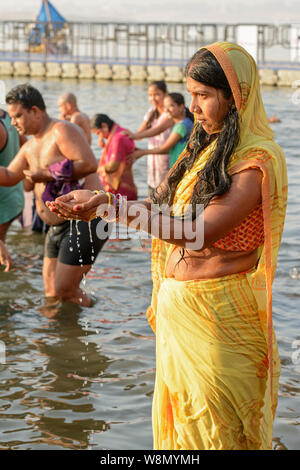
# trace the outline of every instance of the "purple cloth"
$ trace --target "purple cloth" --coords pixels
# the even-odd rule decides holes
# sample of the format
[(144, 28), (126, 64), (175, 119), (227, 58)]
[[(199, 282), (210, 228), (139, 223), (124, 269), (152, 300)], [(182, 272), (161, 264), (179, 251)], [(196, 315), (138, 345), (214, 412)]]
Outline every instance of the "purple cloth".
[(72, 180), (73, 168), (73, 161), (66, 159), (48, 166), (48, 169), (55, 180), (47, 183), (44, 191), (42, 197), (43, 202), (56, 200), (55, 199), (60, 196), (66, 194), (73, 190), (82, 188), (77, 180)]

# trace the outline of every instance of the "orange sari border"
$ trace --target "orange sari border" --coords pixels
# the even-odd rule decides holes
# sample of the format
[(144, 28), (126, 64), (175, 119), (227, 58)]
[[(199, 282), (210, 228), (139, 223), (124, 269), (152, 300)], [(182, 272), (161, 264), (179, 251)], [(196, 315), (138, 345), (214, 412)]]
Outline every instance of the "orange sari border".
[(242, 105), (242, 95), (240, 85), (234, 68), (228, 56), (222, 48), (217, 44), (215, 43), (211, 45), (204, 48), (208, 50), (213, 54), (219, 63), (222, 68), (231, 87), (237, 109), (239, 112)]

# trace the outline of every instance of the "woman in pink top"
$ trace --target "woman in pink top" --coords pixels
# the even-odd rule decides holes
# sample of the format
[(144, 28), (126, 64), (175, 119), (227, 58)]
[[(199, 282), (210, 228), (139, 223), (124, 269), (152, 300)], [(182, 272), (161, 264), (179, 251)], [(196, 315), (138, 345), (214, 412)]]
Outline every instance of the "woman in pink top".
[[(169, 137), (174, 122), (167, 113), (164, 112), (164, 98), (168, 95), (166, 83), (163, 81), (155, 81), (150, 83), (148, 90), (148, 96), (149, 100), (152, 105), (144, 117), (144, 120), (136, 133), (132, 133), (128, 132), (128, 136), (132, 139), (138, 140), (144, 138), (149, 138), (148, 145), (149, 149), (161, 147)], [(147, 181), (150, 191), (158, 187), (169, 171), (169, 154), (161, 155), (152, 154), (148, 156), (147, 166), (148, 172)]]
[(127, 196), (128, 200), (137, 200), (137, 188), (134, 182), (132, 170), (132, 161), (127, 157), (133, 152), (135, 145), (133, 141), (128, 136), (124, 134), (124, 129), (104, 114), (96, 114), (91, 121), (91, 131), (99, 137), (98, 145), (103, 148), (102, 154), (99, 163), (97, 172), (105, 190), (115, 194), (119, 193), (123, 196)]

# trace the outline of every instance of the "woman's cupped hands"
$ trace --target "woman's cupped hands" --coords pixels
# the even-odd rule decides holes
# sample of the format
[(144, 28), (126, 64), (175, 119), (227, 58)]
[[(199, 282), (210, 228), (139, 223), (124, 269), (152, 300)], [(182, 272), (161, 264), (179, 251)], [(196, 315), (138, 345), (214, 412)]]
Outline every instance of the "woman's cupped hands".
[(106, 194), (96, 194), (89, 190), (74, 190), (67, 194), (56, 198), (55, 201), (47, 201), (46, 205), (50, 211), (56, 214), (57, 216), (67, 220), (74, 219), (82, 220), (88, 222), (94, 218), (103, 215), (107, 209), (108, 199)]

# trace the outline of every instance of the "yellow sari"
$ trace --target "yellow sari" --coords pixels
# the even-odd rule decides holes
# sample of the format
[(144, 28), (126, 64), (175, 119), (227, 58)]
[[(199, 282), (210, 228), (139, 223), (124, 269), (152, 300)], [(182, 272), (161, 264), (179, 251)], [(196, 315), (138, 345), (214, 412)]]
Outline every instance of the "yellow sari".
[[(215, 43), (205, 48), (212, 52), (223, 69), (231, 88), (240, 119), (240, 141), (229, 161), (229, 174), (234, 174), (254, 166), (262, 171), (262, 203), (264, 223), (264, 243), (259, 249), (259, 259), (255, 267), (247, 273), (239, 273), (215, 279), (183, 281), (165, 278), (165, 267), (175, 246), (154, 238), (152, 246), (152, 267), (153, 289), (151, 305), (147, 312), (148, 320), (156, 335), (156, 377), (153, 404), (153, 432), (155, 449), (224, 449), (271, 449), (273, 423), (277, 402), (280, 364), (272, 321), (272, 284), (275, 274), (278, 252), (282, 235), (286, 208), (287, 192), (287, 176), (284, 156), (280, 148), (273, 140), (273, 133), (269, 125), (261, 98), (257, 68), (253, 58), (239, 45), (228, 43)], [(177, 187), (174, 204), (178, 207), (188, 204), (199, 172), (205, 165), (213, 149), (214, 142), (201, 153), (192, 170), (186, 173)]]

